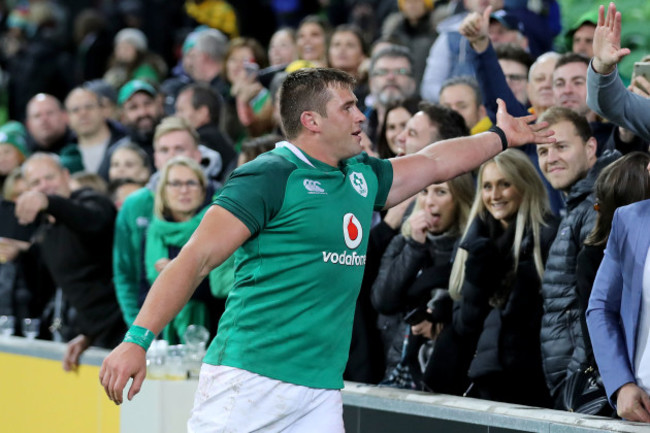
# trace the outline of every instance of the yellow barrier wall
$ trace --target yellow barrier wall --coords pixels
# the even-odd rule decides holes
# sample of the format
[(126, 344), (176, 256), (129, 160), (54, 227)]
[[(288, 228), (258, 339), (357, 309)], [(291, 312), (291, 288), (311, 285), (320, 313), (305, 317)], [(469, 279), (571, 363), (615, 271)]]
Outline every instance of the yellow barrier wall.
[(98, 381), (99, 366), (81, 365), (77, 373), (67, 373), (62, 370), (61, 362), (46, 359), (0, 352), (0, 431), (16, 433), (48, 433), (55, 432), (78, 433), (119, 433), (119, 408), (108, 399)]

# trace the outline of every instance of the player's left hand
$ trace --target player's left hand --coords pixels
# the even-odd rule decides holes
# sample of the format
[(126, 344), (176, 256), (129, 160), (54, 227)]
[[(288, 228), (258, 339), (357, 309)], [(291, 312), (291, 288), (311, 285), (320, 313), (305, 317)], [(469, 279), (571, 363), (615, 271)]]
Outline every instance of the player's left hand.
[(543, 144), (552, 143), (556, 141), (553, 136), (554, 131), (546, 129), (549, 123), (545, 122), (536, 124), (532, 124), (536, 119), (536, 115), (531, 115), (515, 118), (508, 113), (505, 102), (501, 99), (497, 99), (498, 110), (497, 113), (497, 126), (501, 128), (506, 135), (509, 147), (515, 147), (530, 143)]

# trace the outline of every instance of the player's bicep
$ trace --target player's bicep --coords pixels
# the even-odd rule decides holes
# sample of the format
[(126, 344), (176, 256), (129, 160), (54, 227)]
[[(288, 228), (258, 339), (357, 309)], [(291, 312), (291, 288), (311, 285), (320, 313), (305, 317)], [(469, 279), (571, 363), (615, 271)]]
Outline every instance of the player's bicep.
[(437, 165), (436, 161), (419, 154), (414, 154), (390, 159), (393, 168), (393, 174), (392, 185), (387, 199), (385, 208), (389, 208), (398, 204), (416, 194), (424, 188), (433, 183), (436, 178), (435, 174)]
[(210, 271), (218, 266), (231, 256), (252, 234), (244, 223), (223, 207), (214, 204), (205, 214), (200, 224), (186, 245), (183, 249), (198, 266), (200, 275), (207, 275)]

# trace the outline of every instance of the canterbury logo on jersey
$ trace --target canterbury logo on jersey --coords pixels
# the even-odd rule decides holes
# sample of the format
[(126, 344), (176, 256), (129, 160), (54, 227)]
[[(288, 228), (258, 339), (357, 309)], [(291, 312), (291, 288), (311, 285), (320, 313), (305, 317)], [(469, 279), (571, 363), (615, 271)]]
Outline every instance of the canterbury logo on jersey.
[[(348, 213), (343, 216), (343, 235), (346, 246), (350, 249), (355, 249), (360, 245), (363, 238), (363, 229), (361, 224), (354, 214)], [(341, 253), (330, 252), (322, 251), (324, 263), (330, 263), (351, 266), (363, 266), (366, 262), (366, 255), (359, 255), (355, 252), (349, 253), (346, 250)]]
[(309, 193), (310, 194), (326, 194), (325, 190), (320, 186), (322, 184), (318, 181), (316, 181), (309, 179), (304, 179), (303, 184), (306, 189)]

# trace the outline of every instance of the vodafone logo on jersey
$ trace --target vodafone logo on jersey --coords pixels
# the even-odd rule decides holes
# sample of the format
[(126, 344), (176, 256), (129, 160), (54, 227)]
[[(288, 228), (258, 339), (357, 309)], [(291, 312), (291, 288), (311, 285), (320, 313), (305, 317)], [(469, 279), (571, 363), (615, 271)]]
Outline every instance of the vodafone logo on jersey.
[[(346, 213), (343, 218), (343, 234), (345, 243), (348, 249), (354, 250), (360, 246), (363, 238), (363, 229), (361, 223), (353, 213)], [(346, 250), (341, 252), (334, 252), (322, 251), (323, 262), (347, 266), (364, 266), (366, 262), (366, 255), (359, 255), (354, 251), (351, 253)]]
[(357, 218), (351, 213), (346, 213), (343, 218), (343, 229), (344, 239), (347, 247), (351, 249), (356, 249), (360, 244), (362, 240), (363, 236), (363, 230), (361, 224)]

